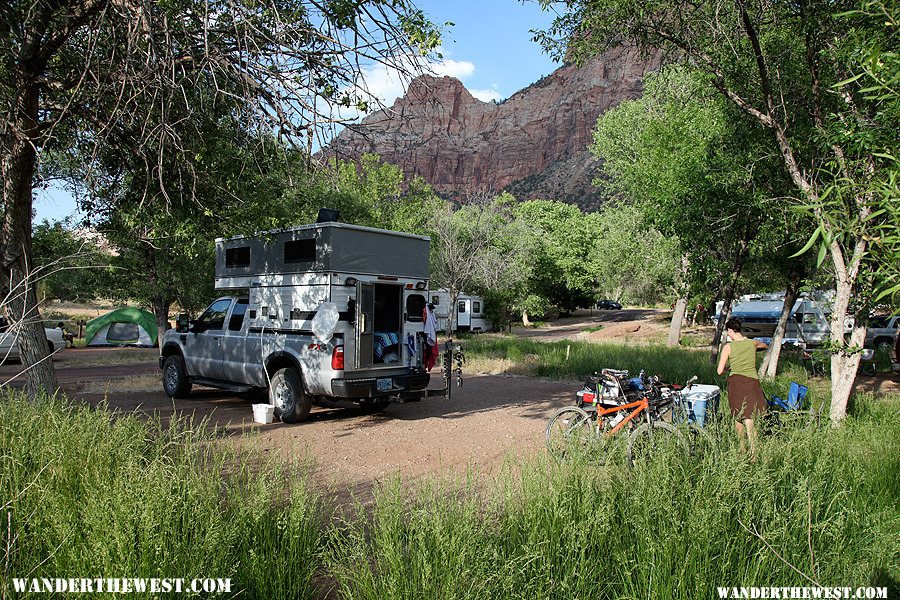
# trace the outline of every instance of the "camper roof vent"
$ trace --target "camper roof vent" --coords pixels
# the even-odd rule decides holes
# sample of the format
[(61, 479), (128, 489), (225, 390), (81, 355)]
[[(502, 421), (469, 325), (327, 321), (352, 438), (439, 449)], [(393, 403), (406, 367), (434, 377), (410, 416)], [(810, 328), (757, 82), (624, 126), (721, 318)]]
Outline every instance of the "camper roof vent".
[(335, 209), (325, 208), (320, 208), (318, 212), (316, 223), (339, 222), (339, 211)]

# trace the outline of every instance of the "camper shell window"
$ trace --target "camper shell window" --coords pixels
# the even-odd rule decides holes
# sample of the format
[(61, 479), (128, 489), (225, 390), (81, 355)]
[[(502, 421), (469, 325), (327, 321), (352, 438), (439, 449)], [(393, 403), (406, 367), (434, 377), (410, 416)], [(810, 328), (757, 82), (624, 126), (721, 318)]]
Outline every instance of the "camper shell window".
[(308, 239), (290, 240), (284, 242), (284, 248), (283, 259), (285, 263), (289, 264), (309, 262), (314, 262), (316, 259), (316, 238), (306, 238)]
[(423, 313), (426, 303), (425, 296), (418, 294), (412, 294), (407, 297), (406, 304), (406, 320), (409, 322), (422, 322), (423, 318)]
[(250, 246), (238, 246), (240, 247), (228, 248), (225, 252), (225, 258), (226, 268), (230, 269), (243, 268), (248, 268), (250, 265), (250, 259), (251, 255)]

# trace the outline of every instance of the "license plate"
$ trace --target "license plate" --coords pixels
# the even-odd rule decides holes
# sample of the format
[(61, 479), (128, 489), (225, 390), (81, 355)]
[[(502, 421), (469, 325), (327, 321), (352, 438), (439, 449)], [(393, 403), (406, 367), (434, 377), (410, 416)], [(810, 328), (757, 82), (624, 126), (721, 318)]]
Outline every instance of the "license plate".
[(386, 391), (392, 389), (392, 378), (380, 378), (376, 380), (376, 386), (378, 391)]

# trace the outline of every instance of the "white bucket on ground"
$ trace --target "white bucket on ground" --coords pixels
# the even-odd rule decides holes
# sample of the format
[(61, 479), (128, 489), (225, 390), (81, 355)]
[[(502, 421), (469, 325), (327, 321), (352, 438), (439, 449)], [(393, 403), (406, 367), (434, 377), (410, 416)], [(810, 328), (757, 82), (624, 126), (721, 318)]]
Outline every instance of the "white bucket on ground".
[(270, 404), (252, 404), (253, 412), (253, 416), (254, 422), (264, 424), (272, 424), (274, 417), (274, 406)]

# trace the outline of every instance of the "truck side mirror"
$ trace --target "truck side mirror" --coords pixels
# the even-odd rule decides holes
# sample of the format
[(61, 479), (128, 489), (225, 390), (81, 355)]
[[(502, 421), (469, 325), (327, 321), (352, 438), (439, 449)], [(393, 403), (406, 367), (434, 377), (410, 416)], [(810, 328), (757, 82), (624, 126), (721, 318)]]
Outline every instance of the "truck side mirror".
[(186, 333), (189, 329), (189, 316), (186, 314), (179, 314), (176, 319), (175, 326), (176, 332), (181, 333)]

